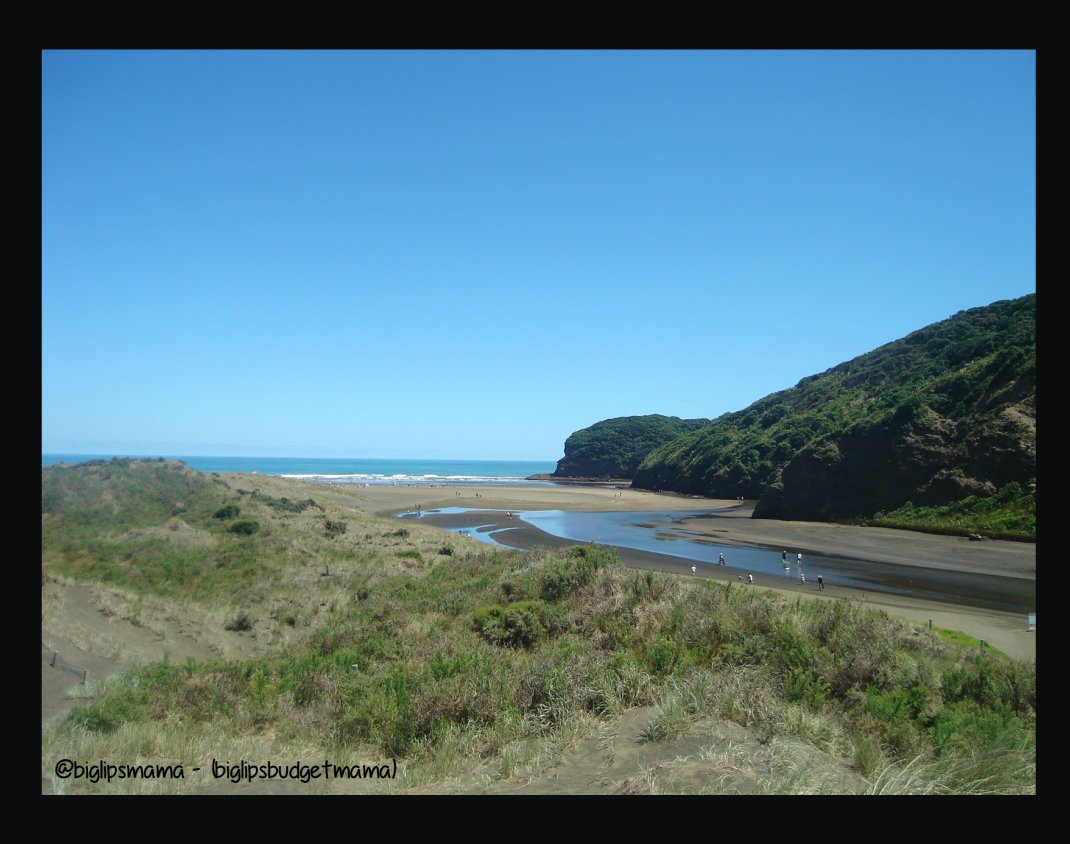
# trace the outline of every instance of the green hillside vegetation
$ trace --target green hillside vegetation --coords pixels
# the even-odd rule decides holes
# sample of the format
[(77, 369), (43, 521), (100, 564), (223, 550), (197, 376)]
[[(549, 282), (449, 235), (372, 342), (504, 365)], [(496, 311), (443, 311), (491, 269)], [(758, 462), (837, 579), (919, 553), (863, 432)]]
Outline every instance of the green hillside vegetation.
[(179, 462), (121, 459), (94, 461), (73, 466), (55, 466), (42, 469), (42, 558), (45, 566), (65, 574), (165, 596), (213, 597), (243, 585), (251, 585), (270, 573), (269, 559), (261, 551), (272, 542), (271, 530), (261, 531), (261, 520), (240, 516), (242, 495)]
[[(851, 602), (790, 599), (749, 587), (627, 569), (611, 550), (587, 544), (556, 551), (509, 552), (488, 548), (416, 523), (403, 528), (325, 497), (299, 511), (277, 507), (279, 488), (309, 489), (309, 485), (274, 480), (276, 495), (239, 490), (240, 483), (197, 475), (181, 465), (133, 463), (44, 469), (42, 530), (45, 576), (97, 580), (214, 612), (228, 636), (254, 637), (266, 647), (251, 659), (149, 663), (90, 688), (87, 701), (43, 733), (43, 758), (201, 763), (208, 759), (323, 759), (344, 763), (397, 758), (400, 779), (382, 785), (387, 792), (451, 790), (539, 774), (574, 741), (633, 707), (652, 706), (641, 735), (646, 742), (671, 741), (706, 720), (726, 720), (744, 727), (770, 749), (788, 737), (837, 762), (873, 793), (1035, 793), (1036, 666), (949, 642)], [(835, 780), (814, 779), (814, 768), (783, 763), (759, 783), (765, 793), (836, 791)], [(181, 787), (181, 782), (118, 780), (78, 786), (98, 793)], [(260, 524), (253, 534), (234, 535), (220, 512)], [(169, 531), (177, 508), (189, 530)], [(345, 533), (324, 530), (328, 519), (348, 524)], [(165, 538), (171, 533), (202, 538), (184, 543)], [(165, 537), (130, 532), (160, 528)]]
[[(1035, 534), (1036, 414), (1035, 410), (1036, 294), (963, 312), (762, 399), (741, 411), (724, 415), (709, 425), (657, 448), (646, 457), (633, 478), (636, 487), (718, 497), (758, 499), (754, 517), (833, 520), (871, 519), (880, 511), (887, 523), (1011, 536)], [(962, 503), (946, 513), (936, 509)]]
[(180, 517), (204, 523), (222, 500), (222, 492), (202, 475), (177, 462), (115, 458), (109, 461), (97, 460), (70, 466), (61, 465), (42, 469), (42, 513), (50, 519), (50, 524), (62, 523), (65, 529), (77, 530), (80, 525), (90, 528), (92, 532), (115, 531), (158, 524), (169, 517)]
[(566, 439), (563, 456), (553, 474), (557, 477), (601, 478), (632, 478), (645, 457), (656, 447), (669, 442), (683, 434), (696, 430), (710, 423), (708, 419), (683, 419), (658, 415), (646, 415), (608, 419), (576, 432)]
[(869, 519), (863, 520), (865, 524), (955, 535), (967, 535), (972, 533), (1012, 540), (1036, 541), (1036, 517), (1035, 494), (1023, 491), (1016, 482), (1011, 482), (994, 496), (984, 497), (971, 496), (947, 505), (916, 508), (911, 502), (888, 513), (879, 512)]

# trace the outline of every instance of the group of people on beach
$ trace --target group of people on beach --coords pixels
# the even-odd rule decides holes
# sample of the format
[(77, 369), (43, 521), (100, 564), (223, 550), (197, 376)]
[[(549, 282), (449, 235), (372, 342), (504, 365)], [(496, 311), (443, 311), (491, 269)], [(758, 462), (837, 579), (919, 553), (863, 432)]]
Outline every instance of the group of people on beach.
[[(726, 566), (726, 560), (725, 555), (722, 551), (719, 555), (718, 565), (722, 566)], [(694, 565), (691, 566), (692, 573), (696, 573), (698, 568)]]
[[(805, 574), (802, 569), (803, 557), (802, 552), (797, 552), (797, 562), (799, 569), (799, 575), (800, 583), (805, 584), (806, 580)], [(754, 575), (749, 573), (745, 576), (740, 574), (737, 579), (743, 581), (744, 579), (747, 584), (755, 584)], [(788, 553), (785, 549), (781, 556), (783, 565), (785, 570), (789, 570)], [(823, 575), (817, 575), (817, 583), (819, 591), (823, 591), (824, 587), (824, 580)], [(722, 566), (726, 566), (726, 560), (725, 555), (722, 551), (719, 555), (718, 565)], [(697, 574), (697, 566), (693, 564), (691, 570), (693, 574)]]
[[(802, 552), (798, 552), (797, 557), (797, 565), (799, 568), (799, 573), (800, 583), (805, 584), (806, 582), (805, 572), (802, 570), (803, 558)], [(782, 563), (786, 571), (789, 567), (787, 550), (782, 551)], [(817, 583), (819, 591), (823, 591), (824, 587), (824, 582), (823, 575), (817, 575)]]

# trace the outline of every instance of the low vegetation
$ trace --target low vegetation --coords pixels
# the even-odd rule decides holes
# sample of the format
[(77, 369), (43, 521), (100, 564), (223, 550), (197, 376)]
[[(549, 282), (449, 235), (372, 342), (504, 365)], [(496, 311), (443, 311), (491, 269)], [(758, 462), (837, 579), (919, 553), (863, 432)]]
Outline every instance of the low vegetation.
[(325, 521), (325, 531), (328, 536), (337, 536), (346, 533), (347, 529), (347, 522), (340, 520), (333, 520), (328, 517)]
[(1036, 540), (1036, 492), (1024, 491), (1017, 482), (1011, 482), (993, 496), (970, 496), (960, 501), (940, 506), (916, 507), (910, 502), (888, 513), (879, 513), (862, 523), (879, 526), (917, 530), (933, 533), (965, 536), (976, 534), (998, 539), (1032, 541)]
[[(757, 589), (625, 568), (611, 550), (588, 544), (557, 551), (508, 552), (458, 540), (444, 547), (442, 534), (429, 527), (394, 528), (394, 523), (346, 511), (359, 528), (328, 537), (321, 513), (285, 511), (245, 495), (242, 514), (263, 524), (247, 537), (230, 533), (214, 513), (228, 504), (229, 487), (162, 464), (177, 489), (187, 489), (186, 522), (219, 538), (214, 548), (179, 548), (159, 539), (118, 543), (113, 533), (132, 519), (88, 502), (117, 495), (106, 478), (98, 496), (53, 499), (43, 519), (44, 567), (50, 573), (117, 583), (128, 589), (227, 609), (227, 635), (258, 636), (269, 644), (254, 659), (148, 663), (97, 685), (84, 703), (44, 733), (44, 759), (61, 749), (73, 759), (185, 760), (211, 736), (217, 757), (228, 751), (247, 760), (278, 758), (280, 753), (397, 759), (403, 776), (388, 789), (447, 790), (480, 788), (504, 778), (538, 775), (576, 739), (637, 706), (652, 707), (641, 737), (648, 743), (671, 741), (709, 719), (733, 721), (767, 744), (789, 737), (862, 776), (875, 793), (1035, 793), (1036, 667), (943, 639), (848, 602), (790, 600)], [(46, 487), (78, 490), (77, 468), (52, 468)], [(160, 480), (137, 465), (115, 488)], [(134, 519), (163, 521), (172, 515), (174, 494), (169, 503)], [(118, 792), (140, 786), (118, 781), (85, 789)], [(803, 790), (780, 779), (766, 791)], [(328, 562), (334, 577), (316, 576)]]

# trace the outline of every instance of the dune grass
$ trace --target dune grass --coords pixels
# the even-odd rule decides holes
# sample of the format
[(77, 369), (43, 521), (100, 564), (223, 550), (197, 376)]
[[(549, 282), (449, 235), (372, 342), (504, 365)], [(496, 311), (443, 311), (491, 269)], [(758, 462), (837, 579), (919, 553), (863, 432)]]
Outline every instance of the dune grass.
[[(195, 606), (218, 621), (217, 635), (254, 637), (261, 646), (253, 659), (145, 663), (96, 687), (88, 700), (44, 732), (43, 766), (60, 753), (76, 759), (177, 760), (190, 767), (225, 752), (254, 762), (310, 755), (399, 761), (399, 779), (367, 786), (382, 791), (478, 790), (502, 779), (538, 776), (575, 740), (634, 706), (654, 706), (641, 738), (650, 743), (674, 740), (705, 719), (734, 720), (764, 744), (789, 741), (846, 763), (872, 782), (874, 793), (1035, 791), (1035, 667), (928, 634), (850, 601), (797, 601), (757, 589), (625, 568), (611, 550), (587, 544), (558, 551), (517, 552), (487, 548), (418, 524), (405, 527), (330, 503), (290, 510), (269, 505), (287, 485), (274, 479), (257, 497), (217, 483), (187, 522), (217, 539), (215, 546), (178, 546), (160, 538), (115, 542), (115, 516), (96, 522), (71, 499), (54, 497), (43, 523), (45, 572), (110, 583), (174, 606)], [(761, 791), (809, 793), (836, 788), (833, 779), (801, 777), (798, 767), (753, 777)], [(231, 504), (262, 527), (254, 535), (236, 536), (215, 513)], [(88, 791), (137, 791), (150, 786), (112, 783)], [(982, 777), (983, 767), (998, 758), (1004, 774)], [(324, 529), (328, 519), (348, 523), (345, 532)]]

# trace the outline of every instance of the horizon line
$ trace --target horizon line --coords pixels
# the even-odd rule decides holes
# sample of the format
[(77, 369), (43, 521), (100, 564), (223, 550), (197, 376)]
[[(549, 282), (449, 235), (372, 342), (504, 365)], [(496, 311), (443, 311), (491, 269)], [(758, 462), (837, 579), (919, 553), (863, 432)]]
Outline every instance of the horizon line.
[(42, 457), (55, 456), (98, 458), (157, 458), (162, 457), (170, 459), (199, 458), (248, 459), (335, 460), (390, 460), (416, 462), (421, 461), (488, 462), (525, 462), (556, 463), (562, 458), (490, 458), (470, 457), (462, 458), (440, 457), (376, 457), (354, 456), (310, 456), (271, 454), (250, 454), (246, 455), (226, 454), (167, 454), (158, 452), (144, 453), (112, 453), (108, 452), (94, 453), (84, 453), (60, 451), (42, 452)]

